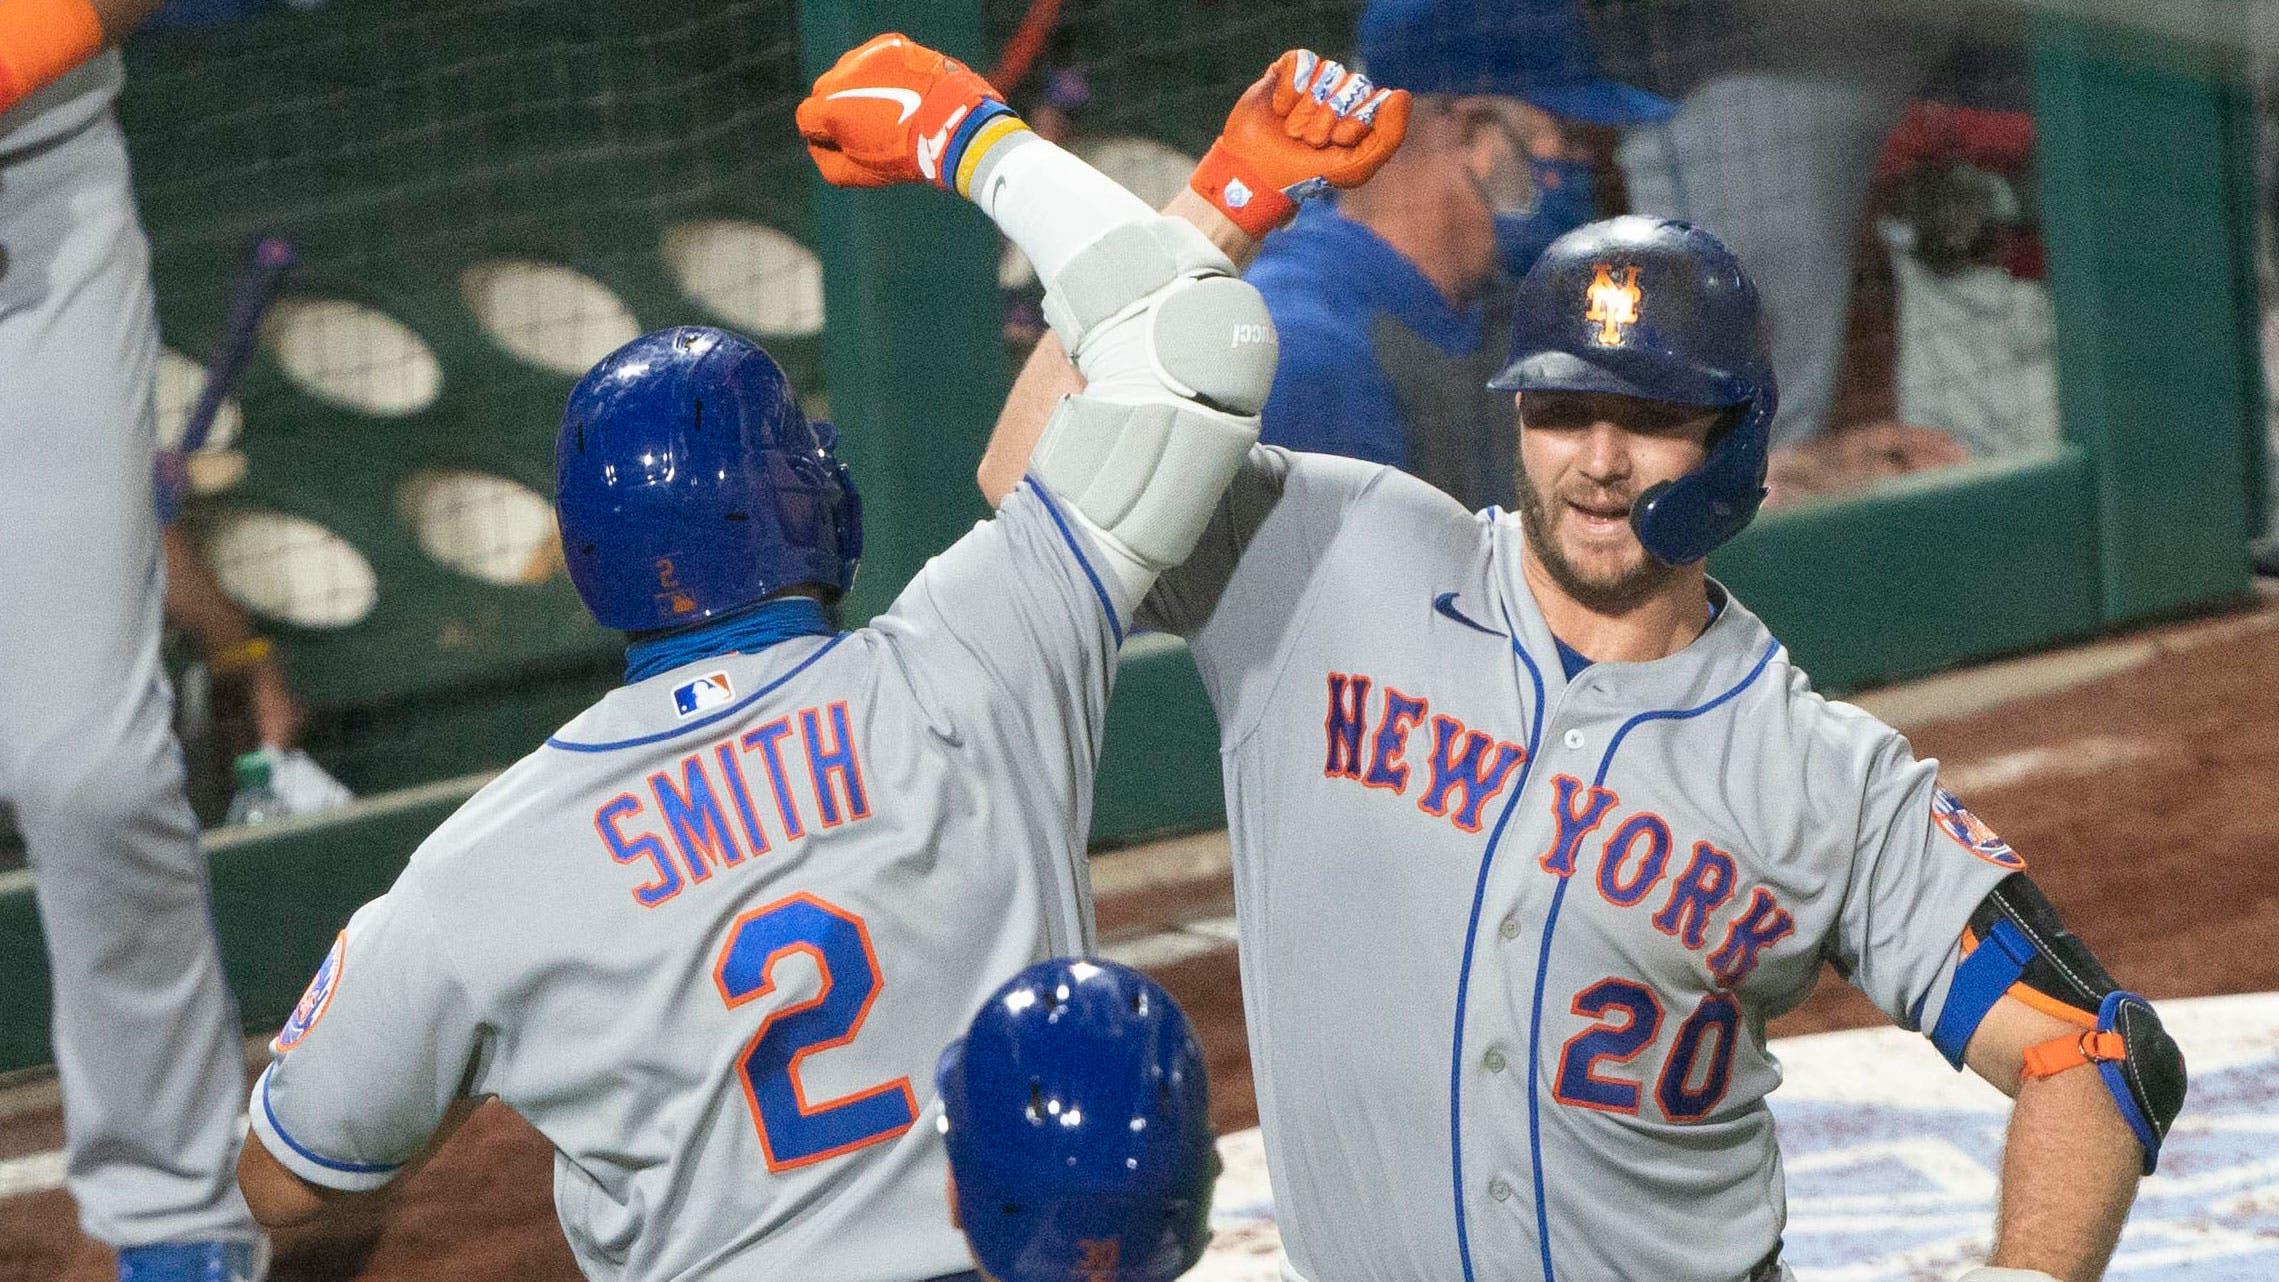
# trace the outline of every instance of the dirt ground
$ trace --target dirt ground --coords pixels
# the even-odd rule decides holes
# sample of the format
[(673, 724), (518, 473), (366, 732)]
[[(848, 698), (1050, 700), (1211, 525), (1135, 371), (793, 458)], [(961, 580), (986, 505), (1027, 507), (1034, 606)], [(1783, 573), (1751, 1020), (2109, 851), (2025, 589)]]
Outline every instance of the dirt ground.
[[(2279, 605), (2221, 626), (2183, 625), (2153, 634), (2161, 643), (2151, 661), (2076, 687), (1921, 726), (1911, 734), (1920, 752), (1938, 757), (1973, 809), (2027, 857), (2038, 880), (2119, 979), (2157, 998), (2279, 990), (2279, 813)], [(282, 1242), (277, 1282), (488, 1277), (572, 1281), (578, 1278), (553, 1216), (547, 1146), (525, 1124), (494, 1103), (369, 1223), (328, 1239)], [(1255, 1124), (1233, 951), (1221, 947), (1157, 969), (1200, 1028), (1210, 1060), (1215, 1119), (1222, 1132)], [(68, 1195), (53, 1191), (0, 1199), (0, 1278), (101, 1282), (111, 1276), (107, 1254), (76, 1234)], [(1231, 892), (1221, 875), (1105, 897), (1099, 910), (1104, 940), (1127, 939), (1231, 912)], [(1771, 1031), (1784, 1035), (1872, 1024), (1881, 1017), (1846, 986), (1825, 975), (1818, 992)], [(0, 1121), (0, 1160), (53, 1149), (61, 1140), (53, 1110), (32, 1109)]]

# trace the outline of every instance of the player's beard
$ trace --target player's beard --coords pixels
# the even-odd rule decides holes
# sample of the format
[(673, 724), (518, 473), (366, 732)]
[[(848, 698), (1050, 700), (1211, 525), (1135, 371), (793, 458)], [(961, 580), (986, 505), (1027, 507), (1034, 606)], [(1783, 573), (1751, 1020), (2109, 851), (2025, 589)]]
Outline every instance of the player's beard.
[[(1614, 567), (1589, 572), (1569, 557), (1558, 539), (1556, 516), (1521, 466), (1516, 471), (1518, 510), (1526, 542), (1555, 585), (1582, 606), (1601, 615), (1621, 615), (1654, 598), (1681, 577), (1682, 571), (1650, 557), (1632, 535), (1628, 544), (1634, 555)], [(1563, 514), (1567, 504), (1560, 502), (1559, 511)]]

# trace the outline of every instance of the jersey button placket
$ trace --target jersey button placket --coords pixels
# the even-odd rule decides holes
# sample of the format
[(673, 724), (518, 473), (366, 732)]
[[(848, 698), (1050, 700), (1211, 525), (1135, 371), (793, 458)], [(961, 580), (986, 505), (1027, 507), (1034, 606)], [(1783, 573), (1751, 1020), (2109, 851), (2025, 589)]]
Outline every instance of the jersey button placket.
[(1488, 1191), (1491, 1198), (1498, 1202), (1505, 1202), (1512, 1196), (1513, 1188), (1511, 1183), (1499, 1176), (1491, 1179), (1488, 1185)]
[(1482, 1059), (1483, 1064), (1490, 1073), (1502, 1073), (1507, 1066), (1507, 1059), (1500, 1047), (1491, 1046), (1486, 1052)]
[(1588, 738), (1581, 729), (1569, 727), (1564, 733), (1561, 741), (1566, 748), (1572, 751), (1578, 751), (1584, 749), (1588, 744)]

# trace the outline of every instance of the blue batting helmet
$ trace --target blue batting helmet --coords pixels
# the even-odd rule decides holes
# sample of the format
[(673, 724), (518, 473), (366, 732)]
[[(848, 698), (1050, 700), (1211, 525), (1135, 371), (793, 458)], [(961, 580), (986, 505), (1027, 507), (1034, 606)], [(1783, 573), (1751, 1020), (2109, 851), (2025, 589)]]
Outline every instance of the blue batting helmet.
[(842, 594), (853, 582), (861, 549), (860, 496), (835, 454), (836, 435), (829, 424), (806, 419), (781, 368), (758, 345), (725, 330), (686, 326), (646, 334), (605, 357), (581, 379), (569, 398), (557, 444), (557, 512), (569, 576), (594, 617), (605, 627), (627, 631), (672, 629), (718, 617), (788, 588), (811, 584)]
[(1555, 240), (1521, 281), (1515, 301), (1509, 364), (1488, 386), (1501, 390), (1611, 393), (1679, 405), (1727, 409), (1700, 469), (1646, 490), (1632, 508), (1631, 522), (1645, 550), (1668, 565), (1699, 561), (1750, 523), (1764, 495), (1770, 425), (1778, 400), (1756, 292), (1735, 255), (1714, 235), (1683, 222), (1626, 215), (1584, 225)]
[(1208, 1114), (1206, 1072), (1200, 1049), (1180, 1008), (1159, 985), (1133, 969), (1103, 960), (1063, 959), (1031, 965), (989, 997), (964, 1038), (945, 1049), (936, 1072), (959, 1218), (981, 1269), (1001, 1282), (1166, 1282), (1193, 1267), (1207, 1245), (1211, 1195), (1219, 1169)]

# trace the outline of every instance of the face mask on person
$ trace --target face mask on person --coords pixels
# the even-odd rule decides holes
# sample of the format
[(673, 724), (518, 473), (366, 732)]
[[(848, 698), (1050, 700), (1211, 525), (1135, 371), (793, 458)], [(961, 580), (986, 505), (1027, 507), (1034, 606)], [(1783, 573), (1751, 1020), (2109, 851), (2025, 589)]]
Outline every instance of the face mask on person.
[(1496, 264), (1507, 279), (1518, 280), (1553, 239), (1592, 218), (1595, 207), (1592, 174), (1588, 163), (1559, 155), (1539, 156), (1542, 146), (1530, 146), (1528, 134), (1552, 127), (1548, 119), (1517, 103), (1476, 100), (1466, 107), (1466, 176), (1493, 220)]
[(1563, 158), (1529, 160), (1535, 198), (1526, 210), (1494, 213), (1495, 248), (1498, 265), (1507, 278), (1515, 281), (1524, 276), (1551, 241), (1595, 217), (1595, 195), (1592, 168), (1586, 161)]

